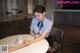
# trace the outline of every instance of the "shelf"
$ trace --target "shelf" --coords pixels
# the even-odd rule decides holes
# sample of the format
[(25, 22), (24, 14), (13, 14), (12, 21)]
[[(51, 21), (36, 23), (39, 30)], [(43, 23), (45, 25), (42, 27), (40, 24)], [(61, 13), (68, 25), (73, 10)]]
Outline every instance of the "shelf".
[(66, 12), (80, 12), (80, 10), (72, 10), (68, 9), (70, 10), (66, 9), (53, 9), (53, 11), (57, 11)]

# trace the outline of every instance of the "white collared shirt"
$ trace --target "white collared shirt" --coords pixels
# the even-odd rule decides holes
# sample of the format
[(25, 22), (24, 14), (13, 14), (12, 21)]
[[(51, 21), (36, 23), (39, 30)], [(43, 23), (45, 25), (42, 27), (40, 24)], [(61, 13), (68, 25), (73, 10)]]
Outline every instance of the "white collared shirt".
[[(37, 34), (39, 31), (40, 35), (45, 32), (50, 32), (51, 28), (52, 28), (53, 22), (47, 18), (46, 17), (43, 21), (43, 26), (40, 31), (37, 25), (39, 21), (37, 18), (33, 18), (31, 25), (31, 31), (35, 31), (33, 32)], [(45, 38), (48, 37), (49, 33), (48, 36), (47, 34)]]

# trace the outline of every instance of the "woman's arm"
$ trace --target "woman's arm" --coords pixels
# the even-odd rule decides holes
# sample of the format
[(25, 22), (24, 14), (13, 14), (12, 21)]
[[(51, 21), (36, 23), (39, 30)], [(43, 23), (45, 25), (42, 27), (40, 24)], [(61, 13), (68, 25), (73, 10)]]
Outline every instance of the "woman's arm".
[(35, 37), (36, 33), (35, 33), (30, 30), (30, 34)]
[(9, 47), (8, 50), (10, 52), (14, 51), (27, 46), (29, 45), (28, 41), (25, 45), (25, 43), (22, 43), (18, 45), (13, 47)]
[(47, 34), (48, 36), (48, 32), (44, 32), (43, 34), (42, 32), (42, 35), (37, 34), (35, 39), (31, 42), (34, 42), (32, 43), (37, 42), (45, 38), (46, 36)]
[[(48, 35), (48, 32), (44, 32), (44, 33), (41, 34), (43, 35), (36, 34), (35, 37), (36, 35), (35, 39), (31, 40), (29, 40), (29, 44), (32, 44), (37, 42), (40, 41), (45, 38), (46, 35)], [(24, 42), (27, 43), (27, 40)], [(33, 31), (32, 34), (34, 34)]]

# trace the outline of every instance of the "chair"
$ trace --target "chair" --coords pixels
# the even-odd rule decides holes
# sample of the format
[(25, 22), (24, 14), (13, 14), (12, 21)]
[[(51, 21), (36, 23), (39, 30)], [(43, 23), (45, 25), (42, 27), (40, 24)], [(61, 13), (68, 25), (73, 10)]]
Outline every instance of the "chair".
[(62, 45), (63, 41), (63, 33), (64, 33), (62, 29), (58, 28), (53, 28), (50, 33), (50, 35), (52, 38), (53, 43), (52, 41), (53, 46), (50, 47), (52, 47), (51, 52), (53, 52), (57, 53), (59, 51), (59, 53), (61, 52), (62, 53), (63, 53), (63, 43)]

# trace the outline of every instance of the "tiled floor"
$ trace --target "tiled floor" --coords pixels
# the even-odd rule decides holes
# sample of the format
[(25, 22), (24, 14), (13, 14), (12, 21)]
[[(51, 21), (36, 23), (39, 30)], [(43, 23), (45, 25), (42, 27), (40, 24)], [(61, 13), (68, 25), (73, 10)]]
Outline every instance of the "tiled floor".
[[(80, 27), (75, 26), (77, 27), (73, 26), (75, 27), (71, 26), (60, 26), (60, 29), (61, 27), (64, 31), (64, 35), (63, 46), (63, 53), (80, 53)], [(27, 26), (30, 26), (30, 21), (24, 20), (20, 21), (17, 21), (13, 22), (15, 21), (12, 22), (0, 23), (0, 39), (5, 37), (17, 34), (20, 34), (23, 33), (21, 34), (25, 33), (29, 33), (29, 27)], [(59, 51), (58, 53), (60, 53)]]

